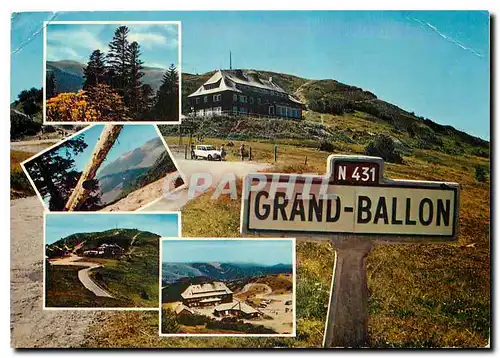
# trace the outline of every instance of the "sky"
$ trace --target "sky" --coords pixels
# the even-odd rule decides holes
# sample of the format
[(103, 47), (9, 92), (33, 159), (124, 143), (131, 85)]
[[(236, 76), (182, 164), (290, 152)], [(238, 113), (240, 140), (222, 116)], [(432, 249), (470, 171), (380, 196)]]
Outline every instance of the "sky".
[[(108, 44), (112, 39), (115, 31), (121, 24), (55, 24), (47, 25), (47, 60), (51, 61), (70, 60), (87, 63), (90, 55), (94, 50), (99, 49), (104, 53), (108, 53)], [(135, 41), (140, 45), (141, 57), (144, 62), (143, 66), (156, 67), (166, 69), (172, 64), (178, 65), (178, 26), (174, 24), (126, 24), (129, 29), (128, 39), (130, 43)]]
[[(96, 172), (97, 177), (107, 164), (111, 163), (119, 157), (126, 153), (131, 151), (141, 146), (150, 140), (159, 137), (154, 125), (125, 125), (103, 163)], [(71, 157), (75, 160), (73, 170), (82, 171), (87, 164), (91, 156), (95, 146), (105, 125), (97, 124), (92, 126), (74, 138), (81, 136), (84, 138), (84, 142), (89, 145), (82, 152), (77, 155)], [(48, 207), (50, 200), (50, 194), (47, 193), (43, 199)], [(63, 148), (55, 151), (65, 157), (65, 151)]]
[(46, 244), (51, 244), (60, 239), (76, 233), (93, 232), (103, 231), (116, 228), (138, 229), (144, 231), (148, 231), (164, 237), (179, 237), (178, 218), (178, 213), (158, 214), (145, 214), (137, 213), (131, 214), (79, 213), (66, 214), (54, 213), (47, 213), (46, 218), (45, 232), (46, 236)]
[[(154, 125), (125, 125), (123, 128), (113, 146), (109, 152), (102, 166), (98, 169), (97, 174), (108, 164), (112, 162), (124, 154), (141, 146), (150, 140), (159, 137)], [(83, 152), (74, 157), (75, 161), (75, 170), (82, 171), (89, 159), (101, 133), (105, 125), (96, 124), (79, 135), (83, 136), (85, 142), (89, 145)]]
[(233, 68), (249, 68), (287, 73), (311, 79), (333, 79), (371, 91), (382, 99), (439, 123), (449, 125), (485, 139), (490, 137), (490, 82), (489, 15), (486, 11), (441, 11), (437, 12), (407, 11), (354, 11), (262, 12), (256, 11), (221, 12), (71, 12), (14, 14), (12, 18), (12, 61), (11, 101), (22, 90), (33, 86), (40, 87), (42, 82), (43, 21), (80, 20), (158, 20), (169, 21), (178, 20), (182, 22), (182, 72), (203, 73), (216, 69), (229, 67), (229, 51), (232, 52)]
[(215, 240), (211, 239), (201, 240), (164, 240), (162, 243), (162, 262), (177, 262), (185, 263), (192, 262), (247, 263), (251, 263), (264, 265), (287, 264), (293, 264), (293, 250), (294, 248), (292, 240), (258, 240), (254, 239), (248, 240)]

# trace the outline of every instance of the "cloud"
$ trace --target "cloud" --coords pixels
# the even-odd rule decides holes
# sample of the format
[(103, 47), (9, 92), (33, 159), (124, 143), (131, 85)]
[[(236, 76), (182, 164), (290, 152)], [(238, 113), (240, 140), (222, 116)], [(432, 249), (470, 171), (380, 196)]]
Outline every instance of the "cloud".
[(78, 52), (71, 48), (67, 47), (56, 46), (52, 45), (48, 45), (47, 48), (47, 60), (51, 61), (55, 61), (64, 60), (69, 58), (73, 60), (77, 60), (82, 61), (86, 60), (86, 59), (78, 54)]
[(166, 69), (170, 66), (167, 66), (161, 63), (153, 62), (149, 62), (146, 64), (148, 68), (149, 67), (164, 69)]
[(480, 57), (484, 57), (484, 55), (478, 52), (471, 48), (466, 46), (457, 40), (443, 33), (439, 30), (435, 26), (428, 22), (420, 20), (415, 18), (407, 17), (409, 19), (418, 22), (420, 25), (429, 27), (431, 29), (440, 36), (444, 39), (450, 42), (463, 49), (472, 53), (476, 56)]
[(178, 30), (177, 25), (146, 24), (141, 24), (139, 25), (133, 25), (129, 26), (130, 32), (128, 37), (130, 42), (135, 41), (145, 49), (153, 49), (157, 47), (163, 47), (178, 48)]
[(151, 49), (155, 47), (161, 46), (165, 46), (169, 45), (170, 40), (166, 37), (159, 34), (153, 33), (131, 33), (128, 37), (130, 42), (136, 41), (143, 47), (147, 49)]
[(107, 48), (107, 47), (98, 37), (96, 33), (91, 32), (85, 29), (80, 28), (75, 31), (71, 31), (67, 27), (62, 30), (49, 28), (47, 39), (47, 57), (52, 58), (58, 55), (60, 56), (65, 54), (76, 60), (75, 56), (80, 60), (86, 60), (87, 58), (79, 54), (84, 53), (89, 54), (94, 50), (99, 49), (104, 52)]

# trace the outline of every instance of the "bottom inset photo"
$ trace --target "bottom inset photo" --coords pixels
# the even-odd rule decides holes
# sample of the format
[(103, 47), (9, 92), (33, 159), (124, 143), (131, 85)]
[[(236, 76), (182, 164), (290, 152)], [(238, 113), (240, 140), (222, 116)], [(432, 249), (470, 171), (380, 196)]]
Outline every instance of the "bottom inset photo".
[(45, 213), (45, 273), (44, 288), (45, 296), (44, 309), (132, 309), (136, 310), (147, 309), (158, 310), (159, 296), (159, 263), (161, 238), (180, 234), (180, 213), (133, 212), (125, 213), (82, 213), (67, 212), (63, 213)]
[(160, 336), (280, 336), (295, 337), (296, 328), (295, 309), (295, 239), (221, 238), (191, 238), (173, 239), (162, 239), (161, 248), (161, 293)]

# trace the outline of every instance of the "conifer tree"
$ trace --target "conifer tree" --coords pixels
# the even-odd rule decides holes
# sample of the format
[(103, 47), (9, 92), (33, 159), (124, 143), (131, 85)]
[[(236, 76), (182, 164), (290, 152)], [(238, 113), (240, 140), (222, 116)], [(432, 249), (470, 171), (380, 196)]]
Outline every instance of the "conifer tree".
[(128, 26), (120, 26), (115, 31), (113, 39), (109, 44), (109, 50), (106, 57), (109, 70), (113, 74), (111, 86), (117, 90), (120, 95), (124, 96), (126, 88), (128, 83), (130, 63), (130, 56), (128, 39), (127, 38), (129, 31)]
[(143, 106), (142, 100), (142, 96), (141, 91), (143, 84), (141, 78), (145, 75), (142, 71), (143, 67), (143, 61), (139, 58), (141, 54), (140, 47), (138, 43), (133, 41), (128, 48), (129, 64), (129, 74), (128, 83), (124, 97), (125, 97), (125, 103), (127, 103), (132, 112), (132, 114), (137, 115), (145, 110)]
[[(76, 156), (84, 151), (88, 146), (84, 139), (84, 135), (82, 134), (65, 142), (55, 149), (44, 153), (26, 164), (26, 168), (42, 197), (49, 197), (49, 210), (58, 211), (63, 210), (65, 204), (77, 182), (81, 174), (75, 168), (75, 160)], [(100, 201), (100, 196), (97, 192), (93, 192), (89, 199), (81, 209), (91, 210), (96, 208)]]
[(177, 120), (179, 107), (178, 98), (179, 94), (178, 81), (179, 81), (176, 67), (172, 63), (169, 68), (165, 73), (162, 80), (162, 83), (156, 94), (154, 112), (156, 119), (163, 120)]
[(46, 86), (46, 98), (49, 99), (54, 97), (57, 95), (56, 84), (56, 79), (54, 73), (51, 71), (47, 73)]
[(105, 58), (103, 53), (99, 50), (94, 50), (90, 56), (86, 67), (84, 70), (84, 75), (85, 81), (83, 85), (83, 89), (85, 90), (91, 87), (101, 84), (105, 84), (107, 80), (105, 64)]

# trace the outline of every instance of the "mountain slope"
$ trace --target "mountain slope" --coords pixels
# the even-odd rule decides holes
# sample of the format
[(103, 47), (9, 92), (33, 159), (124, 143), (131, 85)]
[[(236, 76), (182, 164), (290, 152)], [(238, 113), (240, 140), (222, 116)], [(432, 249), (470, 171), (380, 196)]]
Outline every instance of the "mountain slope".
[(166, 150), (164, 145), (160, 138), (156, 137), (148, 141), (139, 147), (138, 147), (133, 150), (123, 154), (112, 162), (103, 167), (98, 174), (98, 178), (100, 178), (107, 175), (119, 173), (128, 170), (140, 168), (146, 168), (151, 167)]
[(136, 190), (163, 177), (176, 169), (163, 143), (160, 138), (154, 138), (141, 146), (133, 150), (122, 155), (99, 171), (97, 176), (102, 204), (108, 204), (124, 197), (131, 192)]
[(74, 250), (77, 254), (87, 250), (92, 250), (103, 244), (116, 244), (125, 249), (126, 250), (129, 248), (133, 238), (137, 235), (133, 246), (141, 246), (143, 243), (149, 245), (151, 238), (155, 238), (157, 240), (160, 236), (156, 234), (135, 229), (126, 229), (118, 228), (99, 232), (76, 233), (60, 239), (53, 243), (46, 246), (47, 253), (48, 252), (64, 248), (70, 250)]
[[(212, 124), (203, 122), (200, 126), (206, 133), (199, 133), (202, 135), (220, 137), (231, 135), (240, 135), (240, 129), (248, 130), (249, 137), (244, 136), (240, 138), (295, 138), (282, 135), (284, 125), (286, 131), (300, 132), (302, 128), (290, 128), (296, 127), (316, 125), (315, 129), (309, 129), (301, 132), (310, 132), (310, 135), (299, 134), (297, 138), (310, 139), (315, 141), (323, 139), (321, 132), (327, 132), (332, 131), (334, 136), (339, 134), (350, 143), (357, 143), (359, 138), (353, 138), (353, 132), (357, 118), (373, 122), (380, 122), (384, 132), (400, 132), (413, 141), (412, 147), (424, 149), (437, 149), (448, 145), (455, 148), (463, 144), (484, 149), (482, 155), (486, 155), (489, 148), (489, 142), (473, 136), (447, 125), (442, 125), (407, 111), (395, 105), (379, 99), (375, 94), (357, 87), (342, 83), (332, 79), (316, 80), (311, 80), (292, 75), (266, 71), (252, 70), (258, 73), (261, 78), (272, 77), (274, 82), (303, 101), (305, 105), (304, 118), (307, 120), (300, 123), (280, 119), (281, 124), (271, 120), (258, 121), (253, 118), (248, 122), (243, 118), (238, 124), (238, 131), (234, 130), (234, 120), (228, 123), (229, 127), (218, 127), (219, 123)], [(204, 83), (214, 73), (213, 71), (202, 75), (182, 74), (183, 113), (188, 113), (187, 96)], [(161, 131), (167, 135), (173, 130), (165, 128)], [(364, 135), (364, 139), (369, 139), (368, 135)], [(324, 120), (325, 116), (330, 122)], [(376, 127), (373, 131), (377, 134)], [(359, 144), (365, 144), (362, 140)], [(337, 122), (342, 125), (336, 126)], [(254, 126), (262, 128), (251, 128)]]

